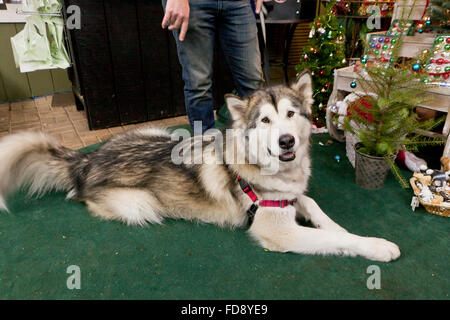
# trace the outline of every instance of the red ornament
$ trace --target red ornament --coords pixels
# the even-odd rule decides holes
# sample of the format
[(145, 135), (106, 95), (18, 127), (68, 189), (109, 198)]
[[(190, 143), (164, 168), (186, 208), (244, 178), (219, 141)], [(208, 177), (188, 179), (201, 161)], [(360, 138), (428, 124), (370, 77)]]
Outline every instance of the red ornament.
[(443, 76), (444, 79), (448, 79), (450, 75), (449, 73), (445, 73)]
[(434, 59), (430, 59), (430, 63), (435, 63), (435, 60)]
[(444, 63), (444, 59), (440, 58), (437, 60), (438, 65), (439, 64), (443, 64)]
[(381, 48), (381, 46), (382, 45), (378, 44), (376, 46), (377, 49)]
[(446, 43), (449, 44), (450, 44), (450, 38), (449, 36), (446, 40)]
[(318, 27), (322, 24), (320, 22), (316, 22), (316, 26)]
[(385, 38), (385, 43), (387, 43), (391, 40), (389, 38)]

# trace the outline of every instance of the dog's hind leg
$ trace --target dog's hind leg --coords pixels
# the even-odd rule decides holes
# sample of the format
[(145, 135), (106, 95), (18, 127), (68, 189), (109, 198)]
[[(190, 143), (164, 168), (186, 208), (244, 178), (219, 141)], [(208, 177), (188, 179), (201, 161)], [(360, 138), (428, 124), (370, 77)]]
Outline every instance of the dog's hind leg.
[(297, 211), (301, 216), (310, 221), (316, 227), (325, 230), (333, 231), (348, 232), (340, 226), (325, 214), (318, 205), (313, 199), (305, 195), (301, 195), (297, 197), (297, 201), (294, 205)]
[(146, 190), (130, 188), (110, 188), (91, 191), (89, 196), (83, 199), (86, 203), (89, 211), (95, 215), (104, 219), (115, 220), (119, 220), (131, 225), (144, 225), (147, 223), (161, 223), (162, 217), (158, 214), (159, 204), (152, 194)]
[(289, 208), (260, 208), (255, 216), (254, 220), (249, 232), (263, 247), (273, 251), (290, 252), (305, 254), (339, 255), (352, 256), (362, 256), (368, 259), (386, 262), (397, 259), (400, 255), (400, 251), (397, 245), (384, 239), (364, 237), (359, 236), (345, 232), (340, 232), (304, 227), (298, 225), (295, 220), (295, 209), (291, 207)]

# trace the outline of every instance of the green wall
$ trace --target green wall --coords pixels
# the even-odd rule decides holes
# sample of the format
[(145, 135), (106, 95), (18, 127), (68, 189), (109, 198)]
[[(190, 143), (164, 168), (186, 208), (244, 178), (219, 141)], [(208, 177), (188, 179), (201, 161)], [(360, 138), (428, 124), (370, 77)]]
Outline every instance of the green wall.
[(24, 23), (16, 24), (0, 24), (0, 102), (24, 99), (53, 93), (71, 90), (72, 85), (67, 76), (67, 71), (62, 69), (44, 70), (26, 73), (20, 73), (20, 71), (15, 65), (10, 39), (13, 36), (23, 29)]

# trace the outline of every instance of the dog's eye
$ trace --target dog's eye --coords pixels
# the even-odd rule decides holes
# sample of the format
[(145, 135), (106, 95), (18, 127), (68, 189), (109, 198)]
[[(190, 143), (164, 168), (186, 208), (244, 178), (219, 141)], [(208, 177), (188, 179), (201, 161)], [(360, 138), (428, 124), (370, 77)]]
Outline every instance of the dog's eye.
[(293, 111), (288, 111), (287, 116), (288, 118), (292, 118), (294, 116), (295, 112)]
[(265, 117), (260, 120), (264, 123), (270, 123), (270, 119), (267, 117)]

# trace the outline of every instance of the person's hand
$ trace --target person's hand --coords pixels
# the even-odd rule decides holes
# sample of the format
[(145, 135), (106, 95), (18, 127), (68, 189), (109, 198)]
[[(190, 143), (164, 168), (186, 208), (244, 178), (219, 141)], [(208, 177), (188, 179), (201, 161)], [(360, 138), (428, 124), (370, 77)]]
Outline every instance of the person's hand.
[(264, 0), (255, 0), (255, 13), (258, 14), (260, 13), (263, 1)]
[(188, 27), (190, 9), (188, 0), (167, 0), (164, 17), (162, 21), (162, 27), (164, 30), (168, 25), (168, 30), (180, 29), (179, 38), (180, 42), (184, 40)]

